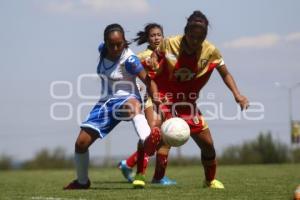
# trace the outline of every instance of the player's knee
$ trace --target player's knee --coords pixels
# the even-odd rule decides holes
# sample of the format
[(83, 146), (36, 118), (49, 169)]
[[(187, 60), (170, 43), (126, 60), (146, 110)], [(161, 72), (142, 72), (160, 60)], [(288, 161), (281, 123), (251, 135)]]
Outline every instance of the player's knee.
[(151, 129), (155, 127), (156, 127), (156, 123), (153, 121), (149, 122), (148, 123)]
[(141, 113), (141, 103), (136, 99), (130, 99), (124, 106), (125, 109), (127, 109), (127, 111), (130, 117), (132, 117), (140, 113)]
[(162, 126), (161, 125), (161, 121), (159, 120), (153, 120), (151, 123), (151, 128), (158, 127)]
[(164, 155), (168, 155), (171, 147), (170, 146), (166, 144), (159, 145), (159, 148), (157, 149), (157, 153), (160, 154)]
[(78, 153), (85, 153), (88, 149), (88, 145), (89, 147), (88, 143), (83, 140), (77, 140), (75, 144), (75, 152)]

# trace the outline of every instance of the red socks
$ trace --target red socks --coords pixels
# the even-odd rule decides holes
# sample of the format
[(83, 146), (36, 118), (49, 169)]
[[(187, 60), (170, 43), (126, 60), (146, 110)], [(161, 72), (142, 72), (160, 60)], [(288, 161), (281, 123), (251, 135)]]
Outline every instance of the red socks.
[(133, 153), (128, 159), (127, 157), (126, 163), (128, 167), (132, 168), (136, 165), (137, 161), (137, 152)]
[(217, 162), (214, 158), (214, 160), (203, 160), (202, 158), (202, 162), (205, 174), (206, 181), (210, 181), (214, 180), (216, 175), (216, 170)]
[[(132, 168), (137, 164), (137, 160), (138, 152), (136, 152), (132, 154), (126, 161), (127, 166), (131, 168)], [(146, 167), (149, 160), (149, 158), (146, 154), (144, 157), (144, 165), (146, 165)]]
[(157, 153), (156, 156), (156, 163), (155, 172), (154, 174), (153, 179), (157, 180), (161, 180), (164, 177), (166, 169), (168, 162), (168, 155), (165, 155)]
[(154, 127), (151, 131), (150, 135), (147, 137), (144, 143), (144, 150), (147, 155), (150, 156), (154, 155), (154, 154), (159, 143), (161, 138), (160, 133), (160, 129), (156, 127)]
[(151, 131), (150, 135), (145, 140), (143, 145), (138, 145), (137, 158), (137, 173), (144, 174), (147, 167), (148, 161), (148, 157), (154, 155), (154, 154), (159, 143), (161, 138), (160, 135), (160, 129), (156, 127), (154, 127)]

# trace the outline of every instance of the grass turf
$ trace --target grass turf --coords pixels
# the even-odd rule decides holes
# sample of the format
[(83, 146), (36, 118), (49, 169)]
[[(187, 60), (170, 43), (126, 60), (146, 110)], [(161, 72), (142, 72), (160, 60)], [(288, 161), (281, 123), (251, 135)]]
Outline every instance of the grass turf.
[[(233, 166), (220, 166), (218, 169), (218, 179), (222, 181), (225, 186), (225, 190), (202, 189), (203, 173), (201, 166), (169, 166), (167, 173), (169, 177), (177, 181), (177, 186), (160, 186), (147, 183), (146, 189), (133, 189), (131, 184), (126, 182), (117, 168), (110, 168), (90, 169), (90, 175), (92, 186), (91, 190), (63, 191), (62, 187), (74, 179), (75, 170), (34, 170), (4, 171), (0, 172), (0, 200), (7, 200), (27, 199), (36, 200), (78, 200), (103, 199), (107, 200), (116, 199), (128, 199), (132, 200), (139, 199), (152, 199), (193, 200), (197, 199), (206, 200), (210, 200), (214, 199), (221, 200), (244, 200), (248, 199), (255, 200), (259, 200), (276, 199), (280, 200), (291, 199), (296, 186), (300, 184), (300, 164), (286, 164), (282, 165), (255, 165)], [(153, 173), (153, 167), (147, 173), (147, 180), (150, 181)]]

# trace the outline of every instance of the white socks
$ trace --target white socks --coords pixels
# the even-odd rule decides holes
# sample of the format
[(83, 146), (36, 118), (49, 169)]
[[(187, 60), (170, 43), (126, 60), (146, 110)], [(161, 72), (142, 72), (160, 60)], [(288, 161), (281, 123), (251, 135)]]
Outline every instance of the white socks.
[(88, 181), (88, 175), (89, 157), (89, 151), (88, 151), (84, 153), (76, 153), (75, 151), (75, 164), (77, 176), (77, 181), (81, 184), (86, 184)]
[(138, 135), (141, 141), (142, 140), (144, 142), (146, 138), (150, 135), (151, 130), (145, 117), (143, 114), (137, 114), (137, 115), (133, 117), (133, 124)]

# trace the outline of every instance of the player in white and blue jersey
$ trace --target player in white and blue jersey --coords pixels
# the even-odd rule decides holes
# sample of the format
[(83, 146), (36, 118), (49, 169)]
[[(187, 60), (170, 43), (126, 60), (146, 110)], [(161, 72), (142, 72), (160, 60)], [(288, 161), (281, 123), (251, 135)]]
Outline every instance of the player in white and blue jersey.
[[(68, 184), (64, 189), (88, 189), (91, 185), (88, 175), (89, 153), (88, 148), (98, 138), (102, 139), (111, 132), (111, 131), (121, 120), (132, 120), (136, 132), (139, 137), (139, 141), (138, 151), (142, 151), (148, 155), (153, 155), (160, 140), (160, 131), (158, 127), (151, 130), (144, 115), (141, 112), (141, 98), (136, 83), (136, 77), (143, 81), (147, 87), (148, 91), (155, 101), (157, 90), (156, 84), (148, 77), (140, 61), (128, 47), (129, 43), (126, 41), (123, 28), (118, 24), (110, 24), (105, 28), (104, 35), (104, 43), (99, 46), (100, 60), (97, 68), (97, 72), (100, 76), (102, 89), (99, 102), (94, 107), (86, 119), (81, 125), (81, 130), (75, 144), (75, 163), (77, 175), (77, 179)], [(157, 105), (161, 102), (156, 101)]]

